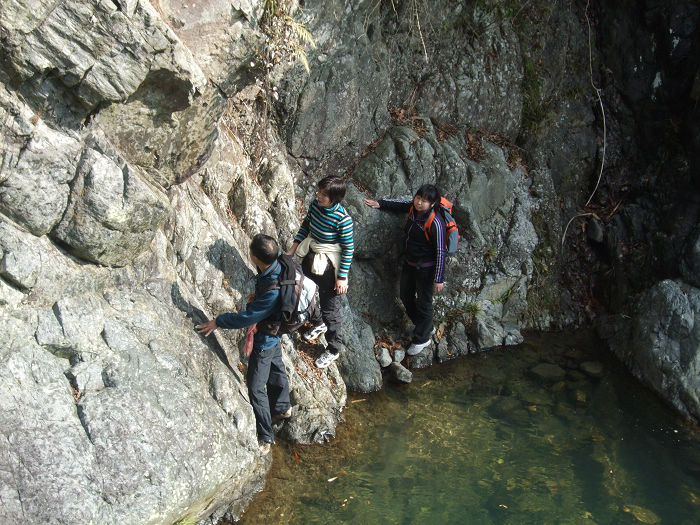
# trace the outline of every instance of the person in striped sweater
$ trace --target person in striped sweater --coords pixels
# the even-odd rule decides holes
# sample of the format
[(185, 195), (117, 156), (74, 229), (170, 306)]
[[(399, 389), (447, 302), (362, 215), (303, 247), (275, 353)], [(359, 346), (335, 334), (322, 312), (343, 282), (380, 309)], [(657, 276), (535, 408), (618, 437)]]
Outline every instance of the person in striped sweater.
[(339, 352), (343, 348), (342, 339), (340, 305), (340, 295), (347, 293), (348, 287), (348, 275), (354, 251), (354, 240), (353, 221), (351, 217), (340, 203), (346, 192), (346, 180), (336, 176), (327, 176), (318, 183), (316, 195), (299, 229), (292, 246), (287, 253), (302, 257), (302, 268), (305, 275), (317, 283), (319, 292), (320, 312), (317, 310), (310, 320), (314, 327), (302, 336), (308, 341), (315, 339), (322, 334), (326, 334), (327, 348), (316, 361), (316, 366), (324, 369), (339, 357)]
[[(412, 336), (412, 343), (407, 350), (407, 355), (417, 355), (430, 345), (433, 326), (433, 294), (441, 292), (444, 287), (444, 280), (446, 233), (444, 218), (435, 205), (440, 202), (440, 193), (435, 185), (425, 184), (419, 188), (412, 200), (381, 199), (380, 201), (365, 199), (365, 204), (376, 209), (398, 212), (409, 213), (405, 227), (404, 252), (404, 260), (400, 281), (400, 297), (409, 318), (415, 326)], [(429, 224), (426, 232), (425, 223)]]

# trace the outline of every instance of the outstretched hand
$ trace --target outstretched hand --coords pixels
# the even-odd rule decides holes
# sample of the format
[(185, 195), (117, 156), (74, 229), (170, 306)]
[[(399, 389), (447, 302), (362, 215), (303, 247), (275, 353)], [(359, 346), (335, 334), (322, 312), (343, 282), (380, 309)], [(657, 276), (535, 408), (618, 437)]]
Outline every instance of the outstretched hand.
[(216, 322), (213, 318), (212, 320), (206, 322), (202, 324), (196, 325), (195, 328), (198, 332), (206, 337), (210, 335), (214, 331), (218, 328)]
[(433, 289), (434, 293), (439, 293), (443, 290), (445, 285), (443, 281), (443, 283), (439, 283), (435, 282), (434, 283)]
[(377, 209), (381, 206), (379, 204), (376, 200), (368, 199), (364, 199), (364, 203), (368, 206), (372, 208)]

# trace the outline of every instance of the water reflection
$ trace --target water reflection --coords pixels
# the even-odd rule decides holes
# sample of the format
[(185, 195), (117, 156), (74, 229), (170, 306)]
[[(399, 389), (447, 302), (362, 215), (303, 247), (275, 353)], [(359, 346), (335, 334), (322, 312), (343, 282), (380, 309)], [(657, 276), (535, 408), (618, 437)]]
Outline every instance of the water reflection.
[(412, 385), (390, 385), (375, 395), (350, 397), (346, 411), (347, 422), (338, 428), (336, 440), (326, 445), (306, 446), (283, 444), (274, 448), (274, 461), (264, 492), (256, 496), (240, 522), (245, 524), (272, 523), (501, 524), (545, 523), (582, 524), (666, 523), (675, 525), (696, 524), (700, 515), (700, 431), (684, 422), (620, 367), (588, 333), (529, 336), (527, 345), (480, 354), (415, 372)]

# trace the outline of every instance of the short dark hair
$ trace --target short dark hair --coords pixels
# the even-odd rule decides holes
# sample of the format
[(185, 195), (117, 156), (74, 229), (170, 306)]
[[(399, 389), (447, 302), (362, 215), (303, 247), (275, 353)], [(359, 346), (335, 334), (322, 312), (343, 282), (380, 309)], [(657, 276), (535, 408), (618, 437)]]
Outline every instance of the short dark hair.
[(415, 195), (429, 201), (434, 204), (438, 202), (440, 198), (440, 193), (438, 189), (435, 185), (429, 184), (423, 184), (417, 191)]
[(317, 188), (327, 194), (329, 199), (333, 204), (337, 204), (344, 198), (346, 191), (346, 183), (344, 179), (338, 176), (334, 176), (330, 175), (322, 179), (318, 183)]
[(279, 248), (277, 243), (274, 238), (264, 234), (257, 234), (251, 239), (250, 248), (251, 254), (253, 255), (265, 264), (271, 264), (277, 259), (279, 252)]

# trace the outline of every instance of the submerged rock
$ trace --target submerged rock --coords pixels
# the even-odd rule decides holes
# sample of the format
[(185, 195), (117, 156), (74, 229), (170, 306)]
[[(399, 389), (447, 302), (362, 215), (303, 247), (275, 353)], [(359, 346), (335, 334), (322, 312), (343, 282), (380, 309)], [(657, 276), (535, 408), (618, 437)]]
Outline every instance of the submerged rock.
[(562, 380), (566, 375), (566, 371), (556, 364), (546, 363), (541, 363), (531, 368), (529, 372), (537, 378), (553, 383)]
[(394, 362), (389, 365), (388, 369), (390, 373), (392, 378), (397, 381), (403, 383), (412, 383), (412, 373), (398, 362)]
[(595, 361), (587, 361), (582, 363), (581, 363), (580, 367), (583, 372), (590, 376), (596, 378), (601, 378), (604, 374), (604, 367), (602, 363)]

